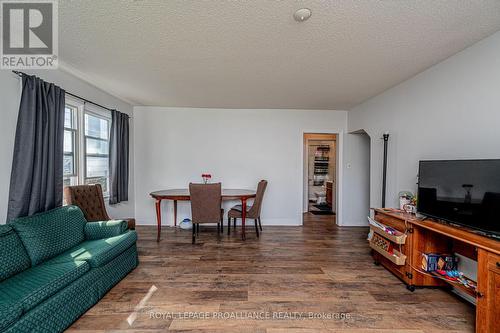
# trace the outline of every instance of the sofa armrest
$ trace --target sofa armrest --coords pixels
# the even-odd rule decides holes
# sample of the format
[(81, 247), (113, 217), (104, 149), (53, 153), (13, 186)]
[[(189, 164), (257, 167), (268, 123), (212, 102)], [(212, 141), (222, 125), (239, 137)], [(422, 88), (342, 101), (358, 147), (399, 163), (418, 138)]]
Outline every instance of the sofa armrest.
[(90, 240), (106, 238), (117, 236), (123, 233), (128, 229), (128, 225), (127, 221), (123, 220), (109, 220), (111, 221), (88, 222), (85, 226), (85, 236), (86, 240)]

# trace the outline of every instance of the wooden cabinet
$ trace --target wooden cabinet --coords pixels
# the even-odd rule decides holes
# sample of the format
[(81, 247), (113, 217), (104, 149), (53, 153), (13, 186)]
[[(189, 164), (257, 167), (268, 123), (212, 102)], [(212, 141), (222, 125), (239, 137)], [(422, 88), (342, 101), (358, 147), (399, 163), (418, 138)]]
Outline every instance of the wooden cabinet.
[(478, 293), (476, 313), (476, 332), (500, 332), (500, 256), (481, 249), (478, 252)]
[(416, 286), (437, 286), (450, 287), (450, 283), (444, 280), (433, 277), (420, 270), (423, 253), (459, 253), (478, 262), (477, 287), (477, 292), (460, 284), (453, 283), (454, 287), (476, 298), (476, 332), (500, 332), (500, 241), (479, 235), (465, 228), (460, 228), (430, 220), (421, 221), (412, 215), (393, 210), (375, 209), (374, 219), (380, 223), (405, 233), (407, 237), (405, 243), (401, 248), (401, 252), (406, 256), (406, 262), (402, 265), (398, 265), (377, 252), (373, 251), (374, 261), (381, 264), (407, 284), (408, 289), (413, 291)]

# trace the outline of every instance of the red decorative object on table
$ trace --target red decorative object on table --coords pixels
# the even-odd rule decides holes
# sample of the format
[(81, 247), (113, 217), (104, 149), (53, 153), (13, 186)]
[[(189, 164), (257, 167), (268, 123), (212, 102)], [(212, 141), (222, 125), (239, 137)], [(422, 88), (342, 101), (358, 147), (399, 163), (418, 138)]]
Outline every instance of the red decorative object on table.
[(206, 184), (208, 183), (212, 176), (210, 175), (212, 174), (202, 174), (203, 183)]

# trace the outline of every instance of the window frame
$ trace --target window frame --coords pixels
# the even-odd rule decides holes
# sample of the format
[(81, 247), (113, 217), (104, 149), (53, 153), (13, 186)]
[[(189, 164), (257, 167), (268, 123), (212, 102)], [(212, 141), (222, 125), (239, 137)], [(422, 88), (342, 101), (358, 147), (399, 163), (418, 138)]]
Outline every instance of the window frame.
[[(111, 114), (106, 114), (103, 112), (99, 112), (96, 110), (90, 110), (86, 107), (83, 111), (83, 123), (84, 125), (82, 130), (83, 146), (83, 151), (82, 155), (83, 163), (82, 183), (85, 184), (88, 179), (97, 179), (103, 177), (88, 177), (87, 172), (87, 158), (90, 157), (102, 158), (106, 157), (108, 162), (108, 172), (109, 174), (110, 162), (109, 149), (110, 141), (111, 119)], [(107, 121), (107, 139), (104, 139), (90, 135), (86, 135), (85, 118), (87, 114), (96, 118)], [(108, 154), (91, 154), (87, 153), (87, 138), (99, 141), (108, 143)], [(106, 186), (107, 191), (102, 191), (105, 198), (109, 197), (110, 174), (106, 177), (107, 187)]]
[[(111, 112), (70, 97), (66, 97), (65, 108), (68, 107), (72, 108), (73, 114), (72, 125), (76, 127), (72, 129), (64, 127), (64, 130), (71, 130), (74, 137), (73, 141), (74, 157), (74, 172), (77, 173), (72, 175), (66, 174), (63, 175), (64, 178), (73, 177), (77, 180), (75, 185), (85, 185), (87, 179), (96, 179), (102, 177), (87, 177), (87, 157), (107, 157), (108, 163), (108, 171), (110, 166), (110, 159), (109, 152), (106, 154), (87, 154), (87, 146), (86, 142), (88, 138), (95, 140), (104, 141), (108, 143), (108, 150), (109, 150), (111, 125)], [(89, 135), (86, 135), (85, 114), (107, 121), (107, 138), (106, 140)], [(104, 198), (109, 198), (110, 173), (106, 178), (107, 186), (107, 191), (103, 192)]]
[(70, 154), (63, 150), (63, 156), (72, 156), (73, 164), (73, 169), (71, 174), (65, 174), (63, 169), (63, 177), (78, 177), (78, 163), (79, 155), (78, 132), (79, 129), (78, 124), (78, 107), (70, 103), (65, 103), (65, 113), (68, 107), (71, 111), (71, 128), (67, 127), (64, 123), (64, 132), (69, 131), (72, 137), (72, 153)]

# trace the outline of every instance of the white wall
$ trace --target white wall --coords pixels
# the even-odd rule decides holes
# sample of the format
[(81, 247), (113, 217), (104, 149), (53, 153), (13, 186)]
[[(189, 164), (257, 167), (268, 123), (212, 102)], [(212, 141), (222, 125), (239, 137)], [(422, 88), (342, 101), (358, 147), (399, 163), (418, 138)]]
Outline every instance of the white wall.
[(349, 113), (348, 125), (351, 131), (363, 129), (371, 136), (371, 205), (378, 208), (381, 204), (381, 189), (383, 142), (380, 138), (385, 131), (390, 131), (388, 166), (387, 206), (397, 207), (397, 193), (402, 190), (416, 191), (416, 179), (419, 159), (500, 158), (500, 31), (412, 78), (352, 109)]
[(343, 225), (354, 226), (364, 226), (368, 225), (367, 216), (369, 215), (370, 199), (370, 137), (366, 133), (350, 134), (345, 135), (344, 146), (344, 192), (344, 216)]
[[(0, 200), (0, 223), (5, 223), (6, 219), (8, 203), (8, 197), (14, 142), (20, 96), (21, 96), (21, 79), (10, 71), (4, 70), (0, 70), (0, 110), (1, 114), (0, 127)], [(118, 99), (62, 70), (42, 70), (38, 71), (27, 71), (28, 73), (36, 75), (49, 82), (53, 82), (69, 92), (73, 93), (106, 106), (115, 108), (130, 115), (133, 115), (133, 107), (129, 104)], [(130, 170), (129, 201), (108, 208), (108, 213), (113, 217), (130, 217), (134, 216), (134, 177), (133, 160), (134, 156), (133, 147), (133, 120), (131, 120), (131, 130), (132, 134), (131, 141)]]
[[(289, 225), (298, 225), (302, 224), (303, 158), (303, 132), (343, 133), (347, 125), (347, 113), (343, 111), (275, 110), (247, 110), (134, 107), (135, 124), (136, 216), (139, 224), (156, 224), (154, 201), (148, 194), (152, 191), (169, 188), (186, 188), (189, 182), (200, 182), (202, 172), (212, 173), (214, 182), (221, 181), (224, 188), (247, 188), (254, 189), (261, 178), (269, 181), (263, 208), (262, 219), (263, 224)], [(163, 225), (172, 225), (172, 202), (163, 205)], [(190, 207), (188, 203), (179, 202), (178, 220), (190, 216)], [(224, 204), (228, 208), (236, 202)]]

